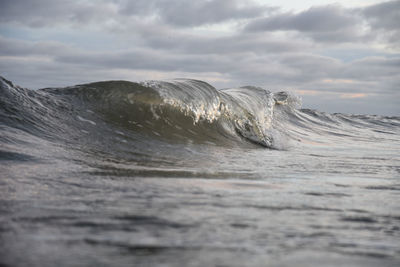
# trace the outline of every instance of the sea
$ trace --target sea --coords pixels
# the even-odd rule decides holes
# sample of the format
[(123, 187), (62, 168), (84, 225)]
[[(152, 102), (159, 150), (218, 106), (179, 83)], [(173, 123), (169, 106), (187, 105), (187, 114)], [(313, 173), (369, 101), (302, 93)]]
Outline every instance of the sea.
[(0, 267), (22, 266), (56, 267), (71, 266), (286, 266), (357, 266), (370, 267), (400, 266), (400, 116), (333, 114), (302, 108), (299, 97), (289, 92), (270, 92), (264, 88), (252, 86), (218, 89), (203, 81), (186, 79), (138, 82), (120, 81), (103, 81), (60, 88), (28, 89), (17, 86), (4, 78), (0, 78)]

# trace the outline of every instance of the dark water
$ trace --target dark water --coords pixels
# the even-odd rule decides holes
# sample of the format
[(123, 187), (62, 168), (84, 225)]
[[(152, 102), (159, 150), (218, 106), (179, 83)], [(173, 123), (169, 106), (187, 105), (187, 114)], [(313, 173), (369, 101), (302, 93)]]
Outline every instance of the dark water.
[(297, 98), (285, 92), (271, 93), (261, 88), (249, 87), (218, 90), (203, 82), (191, 80), (157, 81), (138, 83), (119, 81), (102, 82), (63, 88), (48, 88), (35, 91), (18, 87), (0, 78), (0, 266), (400, 266), (400, 117), (330, 114), (300, 108)]

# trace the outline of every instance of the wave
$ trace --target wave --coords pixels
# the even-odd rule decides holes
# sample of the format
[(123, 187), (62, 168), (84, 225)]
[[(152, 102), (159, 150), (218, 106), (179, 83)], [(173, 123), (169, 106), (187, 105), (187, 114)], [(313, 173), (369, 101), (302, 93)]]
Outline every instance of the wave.
[(82, 134), (101, 135), (111, 135), (119, 137), (123, 143), (147, 144), (156, 142), (177, 143), (194, 143), (220, 145), (258, 145), (274, 149), (286, 149), (290, 143), (305, 141), (322, 141), (334, 137), (366, 138), (379, 131), (389, 133), (398, 133), (400, 122), (399, 117), (388, 117), (360, 115), (329, 114), (307, 109), (300, 109), (300, 99), (288, 92), (273, 93), (263, 88), (251, 86), (218, 90), (203, 81), (184, 79), (179, 79), (168, 81), (149, 81), (140, 83), (124, 81), (108, 81), (85, 84), (62, 88), (47, 88), (36, 90), (25, 89), (14, 85), (8, 80), (0, 78), (0, 113), (2, 125), (22, 130), (37, 136), (49, 139), (75, 140), (81, 138)]

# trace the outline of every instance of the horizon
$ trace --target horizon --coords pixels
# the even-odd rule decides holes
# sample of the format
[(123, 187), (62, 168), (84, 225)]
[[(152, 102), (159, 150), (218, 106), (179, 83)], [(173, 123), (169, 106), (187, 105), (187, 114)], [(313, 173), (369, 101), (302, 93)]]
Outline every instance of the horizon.
[(275, 1), (219, 0), (186, 2), (179, 0), (169, 1), (157, 0), (132, 2), (123, 0), (75, 1), (60, 4), (49, 0), (33, 1), (7, 0), (0, 3), (0, 75), (19, 86), (32, 89), (48, 87), (61, 87), (106, 80), (125, 80), (137, 82), (148, 80), (183, 78), (202, 80), (217, 88), (237, 87), (249, 85), (262, 87), (271, 91), (290, 91), (302, 98), (303, 107), (331, 113), (335, 112), (357, 114), (400, 115), (400, 37), (399, 16), (400, 1), (315, 1), (311, 0), (300, 3), (291, 1)]

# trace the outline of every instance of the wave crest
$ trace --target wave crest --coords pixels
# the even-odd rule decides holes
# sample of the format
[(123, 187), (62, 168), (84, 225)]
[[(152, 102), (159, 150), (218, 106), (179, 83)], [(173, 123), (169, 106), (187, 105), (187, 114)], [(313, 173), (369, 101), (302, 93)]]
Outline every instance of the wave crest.
[[(47, 88), (34, 91), (15, 86), (1, 77), (0, 84), (1, 120), (7, 125), (13, 125), (34, 134), (56, 138), (66, 139), (88, 132), (104, 127), (104, 130), (119, 128), (112, 132), (124, 131), (133, 137), (134, 142), (141, 142), (145, 140), (158, 140), (177, 143), (193, 142), (198, 143), (211, 143), (219, 145), (234, 144), (255, 144), (278, 149), (286, 148), (290, 140), (307, 140), (327, 139), (327, 136), (365, 136), (368, 132), (360, 130), (361, 126), (375, 131), (378, 126), (380, 131), (387, 131), (393, 124), (397, 132), (398, 118), (378, 118), (339, 114), (333, 115), (311, 110), (299, 110), (300, 102), (299, 98), (287, 92), (273, 93), (260, 87), (248, 86), (218, 90), (203, 81), (183, 79), (167, 81), (150, 81), (139, 83), (124, 81), (110, 81), (90, 83), (63, 88)], [(392, 124), (377, 125), (376, 121), (388, 121)], [(83, 122), (91, 129), (82, 129)]]

